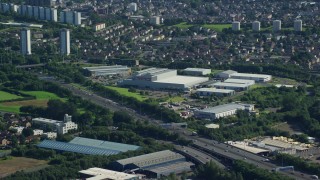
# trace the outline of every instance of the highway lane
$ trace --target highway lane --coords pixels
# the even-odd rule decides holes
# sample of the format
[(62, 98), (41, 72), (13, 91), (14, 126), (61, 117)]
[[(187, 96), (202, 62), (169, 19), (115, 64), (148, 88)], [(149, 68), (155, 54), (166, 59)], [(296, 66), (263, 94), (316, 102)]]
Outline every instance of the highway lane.
[[(259, 156), (237, 148), (230, 148), (228, 144), (220, 143), (217, 141), (211, 140), (195, 136), (186, 135), (186, 132), (182, 129), (175, 129), (169, 131), (175, 132), (183, 137), (188, 140), (193, 140), (194, 144), (204, 149), (206, 149), (234, 159), (240, 159), (264, 169), (270, 170), (273, 168), (278, 167), (270, 162), (262, 162), (263, 157)], [(133, 117), (144, 120), (151, 121), (156, 124), (160, 125), (162, 122), (159, 120), (157, 120), (141, 115), (135, 111), (111, 100), (104, 98), (93, 93), (89, 91), (81, 89), (73, 85), (69, 84), (62, 83), (53, 79), (41, 78), (45, 80), (57, 83), (63, 87), (68, 89), (74, 93), (74, 94), (79, 96), (96, 104), (107, 108), (112, 111), (122, 111), (126, 112)], [(310, 175), (297, 171), (293, 175), (288, 172), (280, 172), (286, 175), (295, 179), (309, 179)]]

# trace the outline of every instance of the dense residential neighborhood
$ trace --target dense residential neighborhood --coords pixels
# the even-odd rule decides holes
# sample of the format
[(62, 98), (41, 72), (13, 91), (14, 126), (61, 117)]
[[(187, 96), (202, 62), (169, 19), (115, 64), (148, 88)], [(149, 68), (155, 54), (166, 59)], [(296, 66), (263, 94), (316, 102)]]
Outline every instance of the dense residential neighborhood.
[(224, 179), (228, 180), (253, 179), (269, 180), (288, 179), (317, 179), (320, 174), (320, 144), (320, 5), (319, 1), (229, 0), (178, 0), (174, 1), (152, 0), (125, 1), (115, 0), (1, 0), (0, 5), (0, 179), (7, 179), (164, 179), (175, 180), (182, 179)]

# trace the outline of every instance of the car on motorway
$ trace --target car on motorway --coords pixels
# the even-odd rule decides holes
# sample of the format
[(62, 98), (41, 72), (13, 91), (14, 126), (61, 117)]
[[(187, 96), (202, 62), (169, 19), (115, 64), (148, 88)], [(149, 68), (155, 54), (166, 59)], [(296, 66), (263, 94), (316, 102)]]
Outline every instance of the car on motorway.
[(267, 159), (262, 159), (263, 162), (269, 162), (270, 160), (266, 158)]

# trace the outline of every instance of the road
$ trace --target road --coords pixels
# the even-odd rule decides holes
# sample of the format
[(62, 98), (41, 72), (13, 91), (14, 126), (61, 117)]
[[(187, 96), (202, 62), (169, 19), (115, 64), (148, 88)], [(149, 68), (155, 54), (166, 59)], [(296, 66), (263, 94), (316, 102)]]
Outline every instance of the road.
[[(245, 161), (258, 167), (263, 169), (270, 170), (273, 168), (278, 167), (271, 162), (263, 162), (264, 157), (236, 148), (231, 148), (231, 146), (223, 143), (219, 143), (218, 141), (210, 140), (196, 136), (192, 136), (186, 132), (182, 129), (176, 129), (172, 131), (177, 133), (183, 137), (188, 140), (192, 140), (195, 146), (194, 150), (196, 150), (201, 154), (201, 150), (197, 150), (200, 148), (209, 152), (212, 153), (218, 154), (227, 158), (240, 160), (240, 159)], [(68, 89), (74, 94), (92, 102), (103, 107), (107, 108), (112, 111), (122, 111), (126, 112), (134, 118), (139, 119), (150, 121), (153, 123), (160, 125), (162, 121), (153, 119), (146, 116), (143, 116), (131, 109), (123, 106), (122, 105), (97, 95), (89, 91), (76, 87), (73, 85), (60, 82), (52, 78), (46, 78), (40, 77), (40, 79), (48, 81), (57, 83), (63, 87)], [(292, 174), (289, 172), (280, 172), (294, 179), (311, 179), (310, 175), (297, 171)]]

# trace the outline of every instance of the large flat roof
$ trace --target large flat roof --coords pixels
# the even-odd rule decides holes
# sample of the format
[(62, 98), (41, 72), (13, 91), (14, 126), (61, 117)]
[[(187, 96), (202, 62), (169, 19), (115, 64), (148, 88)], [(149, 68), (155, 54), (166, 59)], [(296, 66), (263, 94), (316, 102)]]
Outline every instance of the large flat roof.
[(112, 69), (125, 68), (129, 68), (127, 66), (119, 65), (115, 65), (111, 66), (101, 66), (87, 67), (83, 67), (83, 69), (92, 70), (99, 70), (97, 69), (103, 70)]
[(129, 174), (121, 172), (113, 171), (111, 170), (94, 167), (95, 168), (90, 168), (86, 170), (82, 170), (78, 172), (84, 174), (88, 175), (95, 176), (91, 178), (85, 178), (88, 180), (103, 180), (107, 179), (114, 180), (125, 180), (133, 178), (138, 178), (138, 176), (133, 174)]
[(203, 82), (208, 80), (208, 78), (206, 77), (200, 77), (184, 76), (173, 76), (173, 77), (161, 79), (153, 82), (157, 82), (173, 84), (196, 84), (201, 82), (202, 80)]
[(179, 162), (170, 163), (152, 167), (144, 169), (158, 174), (162, 174), (165, 175), (169, 174), (173, 172), (179, 172), (186, 171), (190, 170), (190, 167), (194, 165), (193, 163), (184, 161), (177, 161)]
[(112, 155), (120, 153), (120, 151), (104, 149), (100, 148), (82, 145), (75, 144), (63, 142), (49, 140), (45, 140), (36, 146), (43, 148), (58, 150), (63, 151), (79, 153), (83, 154), (96, 155)]
[(198, 110), (201, 112), (217, 113), (225, 112), (228, 111), (232, 110), (236, 110), (245, 106), (241, 104), (230, 103), (228, 104), (218, 105), (218, 106), (206, 108), (207, 109)]
[(248, 86), (248, 84), (244, 84), (234, 83), (218, 82), (213, 84), (213, 85), (219, 86), (232, 87), (247, 88)]
[(256, 74), (242, 73), (233, 73), (235, 74), (231, 74), (231, 78), (233, 76), (244, 77), (248, 77), (263, 78), (264, 79), (265, 78), (269, 78), (272, 76), (270, 75), (260, 74)]
[(125, 165), (134, 163), (135, 164), (140, 167), (143, 167), (151, 165), (163, 163), (169, 161), (171, 161), (177, 159), (181, 159), (185, 157), (180, 154), (169, 150), (163, 150), (165, 151), (161, 151), (153, 153), (137, 156), (125, 159), (120, 160), (116, 161), (120, 164)]
[(254, 80), (240, 79), (234, 79), (230, 78), (228, 79), (227, 79), (223, 82), (228, 83), (244, 84), (255, 84), (255, 81)]
[(105, 149), (114, 150), (124, 152), (132, 150), (136, 150), (140, 148), (140, 146), (126, 144), (113, 142), (100, 140), (86, 138), (80, 137), (75, 137), (74, 139), (69, 142), (70, 143), (74, 144), (83, 145)]
[(201, 92), (203, 91), (206, 92), (223, 93), (230, 93), (234, 92), (234, 90), (224, 89), (209, 88), (202, 88), (195, 90)]
[(210, 70), (211, 72), (211, 69), (199, 68), (187, 68), (183, 70), (186, 71), (205, 71)]

